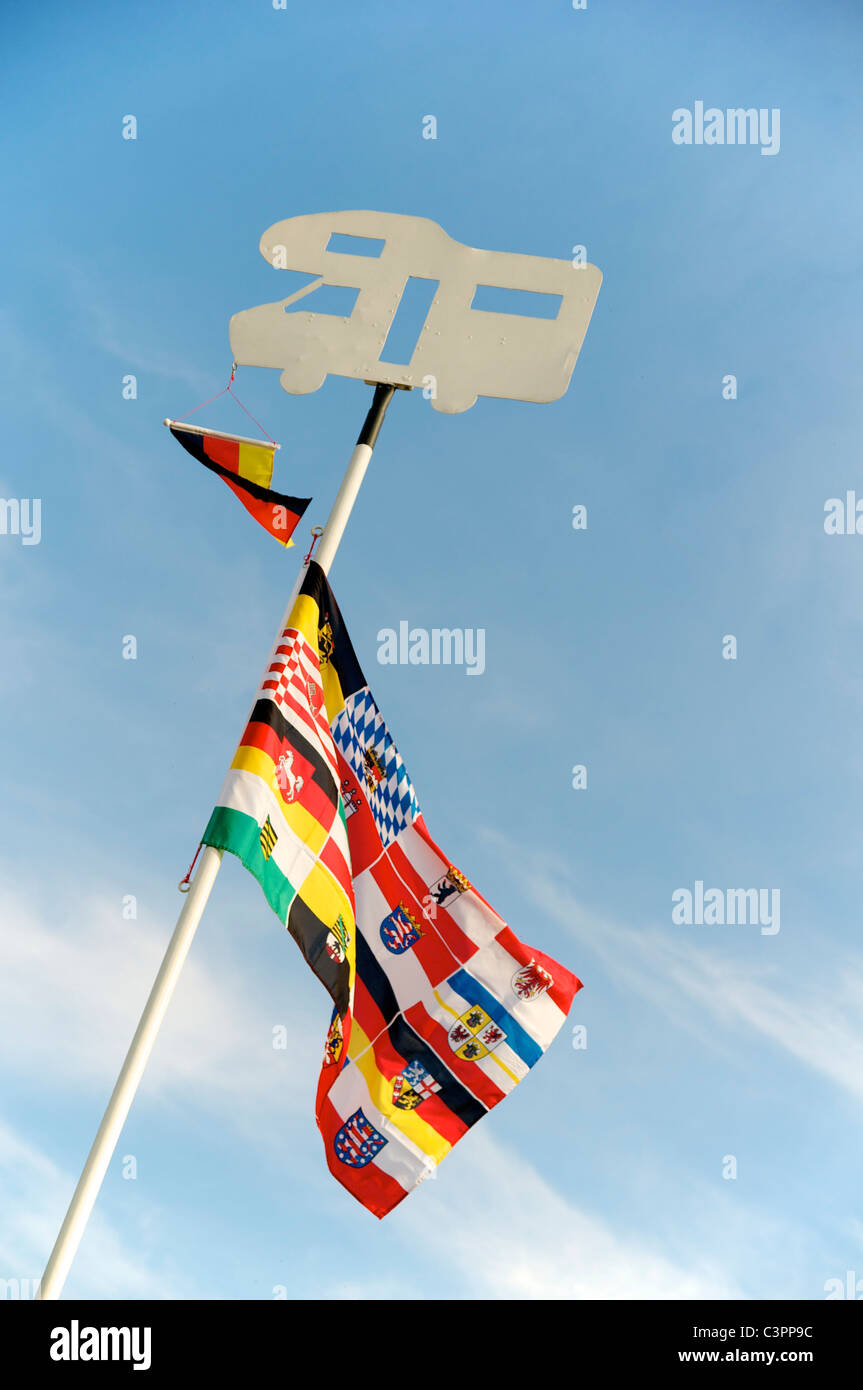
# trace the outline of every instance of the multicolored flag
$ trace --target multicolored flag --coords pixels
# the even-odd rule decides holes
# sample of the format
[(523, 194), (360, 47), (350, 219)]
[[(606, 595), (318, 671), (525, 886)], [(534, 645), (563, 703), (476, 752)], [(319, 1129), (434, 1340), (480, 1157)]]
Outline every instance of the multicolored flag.
[[(331, 1172), (370, 1211), (382, 1218), (431, 1173), (466, 1131), (508, 1094), (544, 1052), (560, 1029), (581, 981), (546, 954), (524, 945), (430, 837), (406, 769), (365, 680), (325, 575), (313, 561), (261, 688), (248, 728), (203, 841), (233, 852), (249, 867), (335, 1001), (317, 1093), (317, 1118)], [(330, 809), (334, 785), (340, 794), (338, 811), (317, 812), (324, 787)], [(287, 792), (278, 778), (282, 759), (287, 759)], [(325, 769), (308, 755), (317, 748)], [(341, 975), (331, 967), (342, 952)]]
[(192, 456), (222, 478), (252, 516), (283, 546), (293, 546), (291, 535), (312, 499), (300, 499), (271, 490), (275, 444), (209, 433), (194, 427), (166, 421), (172, 434)]
[(258, 880), (271, 907), (287, 927), (311, 967), (333, 998), (345, 1042), (349, 1036), (355, 968), (355, 913), (346, 824), (339, 789), (340, 775), (327, 709), (342, 711), (344, 704), (337, 677), (326, 656), (332, 645), (332, 631), (326, 610), (321, 612), (319, 595), (309, 587), (308, 575), (290, 613), (289, 621), (273, 649), (244, 732), (201, 842), (235, 854)]

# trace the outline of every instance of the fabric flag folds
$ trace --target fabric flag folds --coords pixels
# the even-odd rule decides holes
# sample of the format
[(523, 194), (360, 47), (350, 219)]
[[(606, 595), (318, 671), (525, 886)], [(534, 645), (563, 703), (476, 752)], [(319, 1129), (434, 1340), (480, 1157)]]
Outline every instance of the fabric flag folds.
[(192, 456), (221, 478), (234, 493), (246, 509), (278, 542), (286, 547), (293, 546), (292, 534), (311, 499), (300, 499), (271, 490), (275, 444), (219, 437), (173, 422), (169, 426), (172, 434)]
[(237, 853), (263, 886), (264, 892), (333, 998), (335, 1007), (325, 1048), (317, 1095), (317, 1119), (331, 1172), (369, 1211), (382, 1218), (434, 1170), (459, 1139), (510, 1092), (545, 1051), (562, 1025), (581, 981), (551, 957), (523, 944), (430, 837), (406, 768), (365, 680), (325, 575), (311, 562), (285, 632), (277, 646), (203, 842)]
[(355, 959), (355, 912), (345, 817), (339, 792), (340, 773), (326, 709), (341, 710), (345, 704), (327, 656), (331, 643), (328, 615), (320, 610), (320, 594), (310, 587), (307, 578), (292, 609), (287, 626), (274, 647), (242, 737), (201, 842), (237, 855), (259, 882), (271, 907), (285, 924), (313, 970), (332, 997), (345, 1041), (349, 1035)]

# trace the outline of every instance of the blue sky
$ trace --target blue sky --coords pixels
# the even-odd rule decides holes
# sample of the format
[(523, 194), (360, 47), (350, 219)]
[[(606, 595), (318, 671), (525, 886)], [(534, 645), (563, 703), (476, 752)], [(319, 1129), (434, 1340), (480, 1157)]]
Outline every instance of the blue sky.
[[(567, 963), (585, 982), (569, 1024), (526, 1082), (384, 1223), (375, 1222), (328, 1176), (312, 1112), (328, 1000), (241, 866), (226, 862), (66, 1289), (69, 1296), (250, 1298), (635, 1297), (823, 1298), (825, 1281), (863, 1270), (859, 1169), (863, 1091), (863, 958), (859, 938), (863, 539), (824, 534), (825, 500), (861, 493), (860, 11), (855, 3), (605, 3), (410, 7), (201, 3), (47, 5), (4, 12), (6, 167), (2, 225), (5, 412), (0, 497), (42, 499), (41, 543), (0, 534), (2, 767), (0, 817), (0, 1279), (39, 1277), (181, 903), (176, 891), (221, 784), (304, 548), (283, 554), (161, 428), (226, 384), (230, 314), (280, 296), (256, 243), (272, 222), (302, 213), (364, 207), (431, 217), (467, 245), (563, 258), (579, 243), (606, 277), (569, 394), (548, 407), (482, 399), (466, 415), (438, 415), (416, 392), (396, 397), (331, 577), (353, 639), (413, 779), (432, 834), (523, 938)], [(365, 386), (332, 377), (316, 395), (288, 397), (274, 372), (240, 368), (237, 393), (278, 440), (276, 486), (315, 499), (306, 520), (323, 523), (369, 400)], [(376, 664), (376, 633), (399, 623), (486, 629), (486, 671)], [(672, 111), (698, 102), (781, 110), (781, 150), (672, 143)], [(781, 931), (672, 923), (672, 892), (695, 884), (781, 890)], [(224, 401), (198, 419), (246, 433), (243, 414)], [(138, 140), (120, 138), (124, 115), (137, 116)], [(587, 531), (571, 529), (576, 503), (588, 506)], [(572, 790), (573, 764), (588, 767), (588, 788)], [(124, 635), (137, 636), (138, 660), (121, 659)], [(278, 1024), (289, 1027), (288, 1051), (270, 1046)], [(586, 1025), (587, 1048), (572, 1048), (571, 1025)], [(137, 376), (137, 400), (122, 399), (125, 374)], [(425, 115), (436, 115), (438, 139), (421, 138)]]

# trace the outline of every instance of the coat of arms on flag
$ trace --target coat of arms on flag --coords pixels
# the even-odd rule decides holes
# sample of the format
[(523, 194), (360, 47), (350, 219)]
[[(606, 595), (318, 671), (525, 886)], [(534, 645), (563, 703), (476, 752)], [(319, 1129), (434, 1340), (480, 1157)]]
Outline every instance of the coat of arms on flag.
[(422, 1102), (441, 1090), (441, 1086), (427, 1070), (416, 1060), (408, 1064), (394, 1079), (392, 1096), (394, 1105), (402, 1109), (409, 1110), (418, 1107)]
[[(287, 752), (279, 756), (275, 777), (280, 790), (287, 802), (294, 801), (298, 796), (304, 784), (305, 779), (296, 766), (299, 756), (295, 750), (289, 748)], [(310, 765), (304, 763), (304, 767), (311, 771)]]
[(339, 1161), (354, 1168), (365, 1167), (380, 1151), (388, 1141), (373, 1127), (361, 1109), (357, 1109), (339, 1130), (334, 1140), (334, 1150)]
[(367, 747), (363, 753), (364, 774), (366, 782), (370, 790), (374, 790), (384, 779), (384, 770), (379, 757), (374, 747)]
[(448, 1037), (450, 1047), (463, 1059), (473, 1061), (484, 1057), (506, 1040), (506, 1033), (481, 1007), (474, 1006), (464, 1013), (450, 1029)]
[(543, 993), (553, 985), (553, 978), (550, 973), (537, 964), (532, 958), (529, 963), (514, 974), (511, 982), (514, 993), (521, 999), (525, 1001), (533, 999)]
[(341, 1021), (337, 1011), (333, 1017), (325, 1044), (323, 1067), (330, 1067), (339, 1063), (341, 1059), (344, 1040)]
[(344, 921), (340, 914), (328, 935), (325, 945), (327, 952), (334, 961), (340, 963), (346, 959), (347, 954), (350, 943), (350, 934)]
[(359, 794), (358, 788), (351, 777), (344, 777), (341, 783), (341, 794), (343, 807), (346, 818), (353, 814), (360, 809), (362, 803)]
[(470, 886), (466, 878), (454, 866), (449, 866), (447, 873), (429, 885), (429, 895), (434, 903), (438, 906), (445, 906), (450, 900), (467, 891)]
[(265, 860), (269, 859), (272, 853), (278, 837), (268, 815), (260, 831), (260, 839), (261, 849)]
[(399, 903), (380, 925), (380, 937), (387, 949), (394, 954), (401, 954), (415, 944), (423, 934), (423, 930), (404, 903)]
[(325, 615), (324, 620), (319, 629), (318, 640), (321, 662), (323, 664), (329, 661), (333, 651), (333, 634), (328, 615)]

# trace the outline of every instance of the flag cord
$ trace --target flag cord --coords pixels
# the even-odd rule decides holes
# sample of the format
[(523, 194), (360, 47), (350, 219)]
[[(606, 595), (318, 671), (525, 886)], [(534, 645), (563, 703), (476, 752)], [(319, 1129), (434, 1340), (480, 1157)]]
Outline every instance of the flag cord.
[(227, 392), (271, 443), (277, 443), (239, 399), (232, 389), (232, 385), (235, 380), (238, 364), (235, 360), (232, 364), (231, 375), (228, 384), (219, 393), (201, 403), (181, 417), (176, 417), (176, 423), (186, 420), (193, 414), (218, 399)]
[(311, 534), (312, 538), (309, 550), (304, 558), (302, 563), (304, 567), (307, 567), (311, 560), (315, 547), (323, 533), (323, 527), (317, 526), (312, 529)]
[(181, 893), (185, 893), (189, 891), (191, 885), (190, 883), (191, 875), (203, 846), (200, 842), (191, 863), (184, 878), (180, 880), (178, 887)]
[[(41, 1300), (58, 1300), (75, 1256), (129, 1112), (221, 864), (223, 851), (207, 845), (204, 849), (167, 948), (43, 1274), (37, 1297)], [(376, 383), (374, 399), (361, 430), (323, 533), (316, 563), (327, 574), (343, 534), (366, 471), (379, 430), (394, 387)], [(294, 602), (293, 594), (278, 633), (283, 631)], [(305, 568), (301, 565), (294, 592), (298, 592)]]

